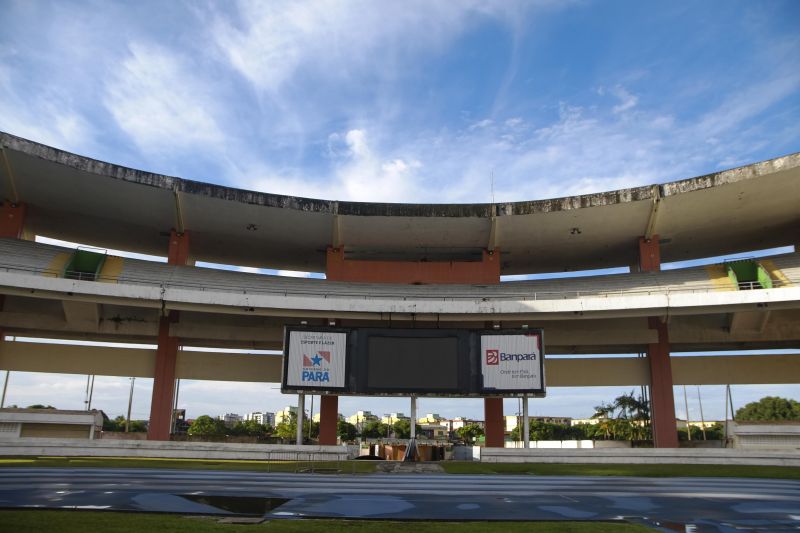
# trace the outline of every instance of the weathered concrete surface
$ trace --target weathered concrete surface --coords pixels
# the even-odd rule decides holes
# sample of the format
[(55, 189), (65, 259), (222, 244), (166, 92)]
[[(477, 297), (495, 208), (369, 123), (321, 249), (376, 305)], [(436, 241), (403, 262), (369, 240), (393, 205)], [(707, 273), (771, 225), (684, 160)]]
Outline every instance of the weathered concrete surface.
[(531, 300), (523, 298), (492, 300), (485, 298), (414, 298), (347, 296), (333, 298), (299, 294), (257, 294), (177, 288), (162, 286), (99, 283), (4, 272), (0, 272), (0, 287), (3, 293), (45, 298), (60, 297), (92, 302), (141, 306), (175, 310), (213, 312), (269, 316), (291, 314), (303, 311), (322, 318), (341, 317), (380, 319), (387, 313), (438, 314), (444, 320), (485, 320), (530, 317), (548, 319), (592, 315), (597, 318), (716, 313), (750, 310), (766, 304), (772, 309), (795, 309), (800, 301), (800, 287), (787, 287), (750, 291), (673, 293), (654, 287), (651, 293), (610, 295), (604, 298), (579, 296), (560, 300)]
[(132, 440), (94, 441), (77, 441), (70, 439), (51, 439), (29, 438), (10, 441), (0, 441), (0, 456), (130, 457), (153, 458), (229, 459), (234, 460), (280, 460), (303, 461), (339, 461), (348, 459), (348, 451), (346, 447), (340, 446), (245, 444), (191, 442), (168, 442)]
[(727, 449), (700, 449), (636, 448), (621, 449), (605, 448), (588, 450), (584, 449), (521, 449), (481, 448), (480, 462), (497, 463), (558, 463), (581, 464), (710, 464), (733, 465), (764, 465), (800, 467), (800, 451), (774, 451)]
[[(16, 198), (27, 206), (26, 231), (90, 245), (158, 255), (166, 254), (166, 235), (177, 225), (192, 232), (193, 255), (197, 260), (247, 266), (322, 272), (325, 268), (325, 247), (335, 244), (362, 256), (393, 254), (400, 260), (434, 260), (470, 256), (488, 247), (502, 249), (502, 273), (515, 274), (627, 266), (636, 262), (635, 240), (646, 232), (660, 235), (664, 262), (793, 244), (798, 230), (796, 208), (800, 192), (800, 153), (717, 173), (664, 184), (553, 199), (494, 204), (408, 204), (343, 202), (279, 195), (203, 183), (119, 166), (59, 150), (0, 132), (0, 145), (14, 175), (15, 191), (11, 191), (0, 167), (0, 198)], [(650, 217), (655, 199), (660, 206), (657, 222)]]

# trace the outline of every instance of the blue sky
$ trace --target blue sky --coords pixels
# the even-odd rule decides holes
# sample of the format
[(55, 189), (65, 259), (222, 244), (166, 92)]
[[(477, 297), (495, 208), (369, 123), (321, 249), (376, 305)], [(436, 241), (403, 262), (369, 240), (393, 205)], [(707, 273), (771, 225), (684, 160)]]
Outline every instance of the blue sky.
[[(684, 178), (800, 151), (800, 3), (792, 1), (640, 2), (551, 1), (289, 2), (45, 2), (4, 0), (0, 47), (0, 130), (92, 157), (156, 172), (261, 191), (345, 200), (416, 202), (489, 202), (534, 199), (608, 190)], [(592, 401), (551, 403), (560, 415), (588, 416)], [(286, 401), (271, 396), (253, 409), (280, 408)]]

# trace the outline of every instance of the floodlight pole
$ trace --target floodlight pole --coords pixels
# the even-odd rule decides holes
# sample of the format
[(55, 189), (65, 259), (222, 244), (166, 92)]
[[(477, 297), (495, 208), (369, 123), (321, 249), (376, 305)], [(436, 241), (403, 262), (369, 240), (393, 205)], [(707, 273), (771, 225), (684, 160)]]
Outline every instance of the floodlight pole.
[(690, 418), (689, 419), (688, 399), (687, 395), (686, 386), (684, 385), (683, 387), (685, 407), (686, 415), (687, 437), (690, 442), (692, 440), (690, 426), (689, 422)]
[(703, 440), (707, 440), (705, 426), (705, 422), (703, 412), (702, 402), (700, 390), (700, 386), (697, 386), (698, 399), (700, 411), (701, 421), (701, 425), (703, 436)]
[(414, 440), (416, 437), (416, 428), (417, 410), (416, 397), (411, 395), (411, 412), (410, 435), (410, 439)]
[(529, 448), (530, 440), (530, 426), (529, 421), (528, 398), (526, 394), (522, 399), (522, 405), (523, 427), (523, 448)]
[(303, 442), (303, 423), (304, 413), (305, 395), (301, 392), (298, 396), (297, 418), (296, 429), (296, 444), (300, 446)]
[(95, 375), (91, 375), (91, 384), (89, 390), (88, 402), (87, 407), (87, 411), (91, 411), (91, 407), (93, 395), (94, 383), (95, 379)]
[(2, 397), (0, 397), (0, 408), (3, 408), (5, 403), (6, 394), (9, 378), (10, 372), (8, 369), (5, 376), (4, 383), (2, 391)]
[(125, 423), (125, 433), (129, 432), (130, 428), (130, 420), (131, 416), (132, 400), (134, 391), (135, 377), (131, 377), (130, 380), (131, 386), (130, 384), (129, 400), (128, 404), (127, 415)]

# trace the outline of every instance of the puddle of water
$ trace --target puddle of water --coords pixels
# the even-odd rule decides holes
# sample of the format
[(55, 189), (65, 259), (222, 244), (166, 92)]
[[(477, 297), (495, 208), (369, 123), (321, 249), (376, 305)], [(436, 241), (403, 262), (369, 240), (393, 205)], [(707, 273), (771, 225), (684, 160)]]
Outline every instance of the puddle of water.
[(221, 496), (207, 495), (188, 494), (180, 496), (186, 499), (201, 504), (210, 506), (236, 514), (243, 515), (263, 516), (272, 510), (289, 501), (289, 498), (268, 498), (236, 496)]

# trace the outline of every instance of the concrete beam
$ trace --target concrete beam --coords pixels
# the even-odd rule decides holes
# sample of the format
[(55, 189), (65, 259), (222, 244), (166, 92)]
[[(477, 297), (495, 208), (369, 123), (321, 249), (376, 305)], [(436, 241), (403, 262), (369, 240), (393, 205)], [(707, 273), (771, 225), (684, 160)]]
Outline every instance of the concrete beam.
[(62, 301), (63, 312), (67, 323), (80, 327), (97, 327), (100, 319), (100, 305), (95, 303), (70, 300), (65, 300)]
[[(17, 342), (0, 343), (0, 370), (106, 375), (118, 376), (153, 377), (155, 368), (155, 350), (111, 347), (80, 346)], [(800, 383), (800, 355), (750, 355), (746, 356), (698, 356), (670, 357), (675, 385), (712, 384), (785, 384)], [(545, 360), (546, 383), (550, 387), (619, 386), (637, 386), (650, 384), (647, 358), (555, 358)], [(281, 380), (282, 355), (235, 354), (220, 352), (195, 352), (183, 350), (178, 353), (176, 372), (178, 378), (186, 379), (277, 383)]]

